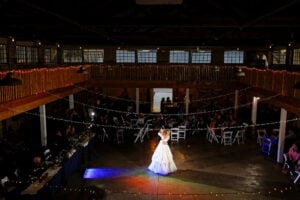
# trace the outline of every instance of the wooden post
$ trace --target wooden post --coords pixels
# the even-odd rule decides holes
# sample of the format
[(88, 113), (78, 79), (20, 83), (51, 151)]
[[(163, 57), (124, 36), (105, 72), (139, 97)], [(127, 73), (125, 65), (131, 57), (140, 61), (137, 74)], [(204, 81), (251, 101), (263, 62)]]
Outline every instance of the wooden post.
[(283, 108), (281, 108), (280, 123), (278, 139), (278, 143), (277, 156), (277, 162), (280, 163), (281, 163), (283, 159), (282, 157), (284, 149), (284, 142), (286, 131), (286, 127), (287, 111)]
[(40, 122), (41, 138), (41, 145), (43, 146), (47, 146), (47, 136), (46, 115), (46, 110), (45, 105), (41, 105), (40, 107), (39, 105), (40, 117)]

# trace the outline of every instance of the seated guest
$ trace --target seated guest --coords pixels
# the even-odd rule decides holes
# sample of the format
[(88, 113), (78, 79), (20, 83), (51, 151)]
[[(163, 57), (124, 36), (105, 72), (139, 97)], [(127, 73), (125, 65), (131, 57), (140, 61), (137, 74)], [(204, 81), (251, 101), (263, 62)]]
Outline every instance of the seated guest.
[(144, 114), (140, 113), (137, 120), (137, 124), (139, 127), (143, 127), (145, 122)]
[(164, 115), (161, 114), (159, 118), (159, 127), (162, 128), (167, 128), (168, 126), (168, 124), (166, 118), (165, 119)]
[(56, 132), (55, 136), (52, 143), (53, 147), (52, 145), (53, 154), (56, 155), (62, 150), (65, 148), (68, 148), (69, 143), (66, 136), (61, 132), (62, 131), (58, 129)]
[(43, 147), (43, 153), (42, 151), (43, 156), (42, 154), (43, 158), (43, 160), (48, 161), (49, 161), (53, 158), (52, 153), (50, 149), (51, 148), (45, 147)]
[(33, 166), (32, 165), (33, 174), (34, 176), (39, 177), (45, 170), (44, 162), (43, 161), (41, 157), (42, 156), (37, 155), (35, 156), (34, 156), (32, 160)]
[(300, 159), (295, 163), (294, 170), (292, 173), (292, 177), (290, 178), (295, 179), (296, 178), (298, 174), (294, 172), (296, 171), (300, 172)]
[(288, 149), (294, 142), (295, 144), (295, 141), (299, 140), (300, 137), (296, 134), (298, 133), (297, 129), (292, 126), (291, 126), (287, 128), (286, 137), (285, 135), (284, 142), (284, 152), (288, 151)]
[(209, 124), (209, 128), (214, 129), (216, 128), (216, 121), (212, 118)]
[(224, 121), (221, 115), (222, 114), (217, 114), (215, 121), (215, 127), (220, 127), (224, 126)]
[(75, 133), (75, 128), (70, 124), (68, 124), (66, 128), (65, 134), (67, 138), (68, 137), (73, 136)]
[(288, 161), (287, 159), (288, 166), (289, 164), (289, 169), (283, 169), (283, 172), (286, 173), (287, 173), (288, 170), (293, 172), (297, 163), (300, 159), (300, 142), (298, 142), (300, 141), (296, 142), (290, 147), (288, 152), (286, 154)]
[(288, 154), (288, 158), (294, 162), (298, 161), (300, 158), (300, 142), (297, 142), (293, 144), (290, 148)]
[(34, 168), (38, 168), (42, 167), (42, 158), (39, 156), (35, 156), (33, 159), (33, 163), (34, 167), (33, 165)]

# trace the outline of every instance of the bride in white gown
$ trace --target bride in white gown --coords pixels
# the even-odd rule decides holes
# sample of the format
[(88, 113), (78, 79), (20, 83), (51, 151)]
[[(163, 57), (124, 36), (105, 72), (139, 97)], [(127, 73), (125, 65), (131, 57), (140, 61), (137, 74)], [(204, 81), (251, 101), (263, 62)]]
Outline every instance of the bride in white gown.
[(177, 168), (173, 160), (173, 156), (171, 152), (170, 148), (168, 144), (168, 140), (170, 139), (170, 130), (166, 129), (159, 129), (161, 130), (157, 133), (161, 138), (160, 142), (156, 148), (152, 157), (152, 161), (148, 168), (150, 170), (158, 174), (166, 175), (170, 173), (174, 172), (178, 169)]

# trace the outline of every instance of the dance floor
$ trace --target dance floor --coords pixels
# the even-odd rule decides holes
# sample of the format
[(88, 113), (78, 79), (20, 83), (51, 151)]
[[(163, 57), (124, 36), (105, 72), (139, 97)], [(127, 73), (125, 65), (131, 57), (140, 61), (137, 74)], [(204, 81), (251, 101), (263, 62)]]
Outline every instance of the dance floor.
[(122, 144), (117, 144), (113, 142), (105, 142), (97, 141), (92, 154), (88, 161), (84, 163), (78, 171), (71, 176), (63, 190), (57, 193), (54, 198), (59, 200), (64, 199), (80, 200), (91, 199), (126, 200), (144, 199), (149, 200), (190, 199), (213, 200), (217, 199), (226, 200), (238, 200), (242, 199), (249, 200), (281, 200), (283, 199), (292, 200), (300, 199), (299, 184), (294, 185), (292, 179), (281, 172), (282, 165), (276, 162), (273, 157), (267, 157), (261, 153), (255, 137), (248, 136), (244, 144), (234, 144), (230, 146), (214, 143), (209, 143), (205, 137), (205, 133), (188, 134), (186, 140), (182, 140), (177, 143), (169, 144), (178, 170), (174, 173), (165, 176), (157, 175), (147, 169), (151, 161), (152, 154), (158, 142), (155, 133), (149, 137), (145, 139), (143, 143), (138, 142), (136, 143), (130, 140)]

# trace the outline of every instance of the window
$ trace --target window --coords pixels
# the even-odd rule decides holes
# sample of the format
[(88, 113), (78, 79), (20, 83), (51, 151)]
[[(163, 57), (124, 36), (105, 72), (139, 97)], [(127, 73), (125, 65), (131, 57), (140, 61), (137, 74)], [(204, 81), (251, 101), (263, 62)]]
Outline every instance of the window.
[(47, 64), (52, 64), (50, 63), (56, 64), (57, 62), (57, 49), (55, 48), (45, 48), (44, 53), (44, 62)]
[(83, 53), (84, 55), (84, 62), (87, 63), (103, 63), (104, 61), (104, 50), (102, 49), (84, 49)]
[(16, 46), (16, 55), (17, 63), (26, 63), (26, 47), (24, 46), (18, 46), (20, 45)]
[(0, 63), (7, 63), (7, 52), (6, 45), (2, 44), (0, 44)]
[(37, 49), (36, 47), (32, 47), (26, 46), (27, 64), (28, 63), (38, 63), (38, 56)]
[(116, 63), (135, 63), (135, 51), (123, 50), (117, 50), (116, 53)]
[(233, 50), (231, 51), (224, 51), (224, 63), (227, 64), (240, 64), (244, 62), (244, 53), (243, 51)]
[(188, 51), (180, 50), (171, 50), (169, 56), (169, 62), (172, 63), (189, 63), (189, 53)]
[(212, 53), (211, 55), (211, 50), (199, 50), (192, 52), (191, 57), (192, 55), (192, 61), (190, 62), (195, 63), (211, 63), (211, 59)]
[(82, 61), (82, 50), (80, 49), (67, 49), (63, 50), (63, 61), (66, 63), (81, 63)]
[(38, 57), (37, 48), (35, 47), (27, 46), (17, 45), (16, 48), (16, 53), (17, 63), (21, 64), (32, 63), (38, 63)]
[(293, 64), (296, 65), (300, 65), (300, 49), (294, 49), (293, 56)]
[(272, 53), (273, 60), (273, 64), (285, 64), (286, 62), (286, 49), (277, 49), (279, 50), (274, 50)]
[(157, 50), (139, 50), (138, 49), (137, 54), (138, 63), (157, 63)]

